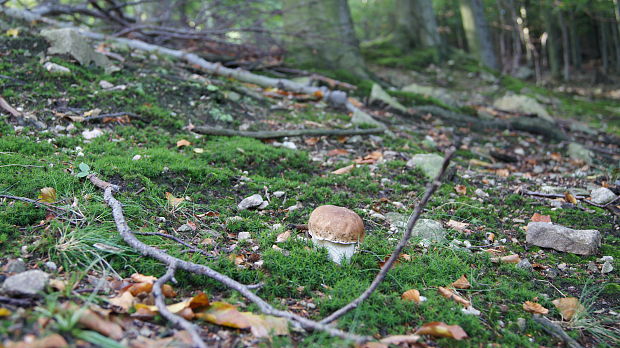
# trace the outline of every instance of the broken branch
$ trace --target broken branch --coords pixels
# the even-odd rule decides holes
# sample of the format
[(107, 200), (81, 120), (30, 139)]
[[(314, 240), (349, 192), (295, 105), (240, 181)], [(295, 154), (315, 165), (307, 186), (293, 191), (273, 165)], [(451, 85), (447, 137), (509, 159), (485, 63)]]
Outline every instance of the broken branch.
[(446, 154), (440, 171), (436, 178), (427, 185), (426, 192), (410, 217), (406, 228), (401, 239), (388, 259), (382, 267), (371, 284), (360, 296), (322, 320), (319, 323), (327, 324), (339, 318), (350, 311), (354, 309), (371, 295), (385, 278), (387, 274), (399, 257), (402, 251), (409, 241), (414, 227), (422, 213), (424, 208), (434, 193), (441, 184), (441, 180), (448, 168), (451, 159), (455, 153), (455, 149), (451, 148)]
[(385, 128), (353, 129), (301, 129), (293, 130), (271, 131), (240, 131), (236, 130), (215, 128), (203, 126), (192, 128), (192, 131), (200, 134), (224, 136), (234, 136), (247, 137), (259, 139), (264, 139), (288, 137), (303, 136), (345, 136), (358, 135), (381, 134), (385, 132)]

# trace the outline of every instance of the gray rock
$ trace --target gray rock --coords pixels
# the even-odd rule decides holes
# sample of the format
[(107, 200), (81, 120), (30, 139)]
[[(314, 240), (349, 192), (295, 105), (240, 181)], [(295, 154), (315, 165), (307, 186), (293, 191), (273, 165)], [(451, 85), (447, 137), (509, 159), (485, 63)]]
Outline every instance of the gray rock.
[(587, 270), (590, 272), (594, 273), (598, 273), (599, 271), (598, 267), (595, 262), (591, 261), (587, 263)]
[(239, 232), (237, 237), (239, 241), (240, 240), (247, 240), (251, 238), (251, 236), (250, 232)]
[(534, 75), (534, 71), (530, 68), (525, 66), (520, 66), (517, 70), (512, 73), (514, 77), (519, 79), (526, 80), (533, 76)]
[(576, 196), (585, 196), (590, 194), (591, 193), (587, 190), (581, 188), (561, 187), (557, 186), (543, 185), (540, 190), (542, 193), (551, 194), (563, 194), (567, 191)]
[(612, 263), (609, 261), (605, 261), (601, 269), (601, 273), (605, 274), (608, 273), (612, 272), (614, 268), (613, 267)]
[(553, 123), (555, 122), (553, 118), (541, 104), (533, 98), (523, 95), (506, 95), (494, 101), (494, 107), (506, 111), (527, 114), (535, 114), (539, 117)]
[(427, 219), (419, 219), (412, 231), (412, 236), (420, 238), (434, 242), (442, 242), (446, 241), (445, 235), (446, 237), (447, 231), (443, 227), (441, 223), (433, 220)]
[(272, 195), (277, 198), (279, 198), (283, 197), (286, 193), (287, 192), (281, 191), (274, 191)]
[(26, 265), (24, 261), (20, 258), (20, 259), (9, 260), (5, 267), (4, 268), (7, 273), (21, 273), (26, 271)]
[(190, 232), (195, 230), (195, 227), (192, 226), (188, 224), (184, 224), (178, 227), (177, 232)]
[(516, 322), (517, 326), (521, 332), (524, 332), (526, 328), (526, 319), (519, 317)]
[(356, 124), (368, 124), (379, 127), (384, 127), (386, 126), (382, 123), (374, 119), (373, 119), (370, 115), (358, 109), (353, 112), (353, 115), (351, 119), (351, 123)]
[(599, 204), (606, 204), (616, 199), (617, 197), (612, 191), (607, 188), (602, 187), (592, 190), (591, 194), (590, 194), (593, 202)]
[(369, 100), (371, 104), (375, 103), (384, 104), (392, 108), (402, 112), (406, 112), (407, 108), (400, 103), (386, 92), (385, 92), (381, 86), (377, 84), (373, 84), (370, 95)]
[(595, 230), (575, 230), (564, 226), (541, 222), (530, 222), (527, 227), (526, 239), (527, 243), (541, 247), (548, 248), (552, 248), (559, 251), (572, 253), (582, 255), (590, 255), (596, 253), (601, 243), (601, 235), (599, 231)]
[(440, 100), (446, 104), (452, 106), (458, 106), (456, 101), (457, 99), (447, 90), (443, 88), (425, 86), (413, 83), (402, 88), (402, 91), (412, 93), (423, 95), (429, 97), (435, 98)]
[(443, 162), (443, 157), (435, 154), (417, 154), (412, 157), (405, 165), (409, 168), (420, 168), (423, 172), (428, 178), (433, 179), (438, 175), (441, 169)]
[(254, 195), (244, 198), (238, 205), (238, 209), (240, 210), (244, 210), (258, 207), (262, 204), (264, 200), (260, 194), (254, 194)]
[(592, 135), (596, 135), (598, 132), (585, 124), (578, 122), (571, 122), (570, 124), (570, 128), (571, 132), (581, 132)]
[(44, 264), (44, 265), (46, 269), (50, 272), (55, 272), (59, 269), (58, 268), (55, 262), (51, 261), (49, 261)]
[(533, 271), (533, 267), (532, 265), (527, 258), (523, 258), (519, 263), (517, 263), (516, 267), (529, 271)]
[(588, 164), (592, 164), (593, 160), (593, 153), (580, 144), (576, 143), (569, 143), (567, 151), (568, 155), (571, 159), (583, 161)]
[(55, 74), (71, 74), (71, 70), (70, 69), (55, 63), (50, 62), (46, 62), (43, 67), (49, 72)]
[(1, 292), (11, 296), (35, 296), (40, 292), (44, 290), (49, 280), (49, 274), (40, 270), (29, 270), (31, 271), (22, 272), (7, 278), (2, 285)]
[(384, 215), (387, 221), (398, 230), (404, 231), (407, 225), (408, 219), (409, 218), (404, 215), (396, 212), (389, 212)]
[(297, 147), (295, 143), (288, 141), (284, 141), (281, 146), (285, 148), (287, 148), (293, 150), (297, 150)]

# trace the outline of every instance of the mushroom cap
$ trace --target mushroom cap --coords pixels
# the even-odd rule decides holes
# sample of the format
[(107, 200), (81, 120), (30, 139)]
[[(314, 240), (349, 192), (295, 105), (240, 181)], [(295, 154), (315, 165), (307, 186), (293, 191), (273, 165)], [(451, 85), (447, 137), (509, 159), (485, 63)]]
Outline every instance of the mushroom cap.
[(313, 239), (330, 241), (330, 242), (342, 244), (353, 244), (363, 241), (365, 235), (363, 222), (360, 216), (351, 210), (346, 208), (332, 205), (324, 205), (316, 208), (310, 215), (308, 223), (308, 230)]

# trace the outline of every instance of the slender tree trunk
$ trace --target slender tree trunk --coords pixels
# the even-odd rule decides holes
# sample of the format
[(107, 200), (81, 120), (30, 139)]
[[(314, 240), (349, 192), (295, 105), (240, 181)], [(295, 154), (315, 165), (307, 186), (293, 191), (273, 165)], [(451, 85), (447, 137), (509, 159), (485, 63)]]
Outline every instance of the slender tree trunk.
[(616, 72), (620, 72), (620, 32), (617, 27), (618, 26), (612, 26), (610, 27), (612, 34), (615, 51), (615, 63), (616, 69), (615, 67)]
[(562, 46), (563, 64), (563, 79), (567, 82), (570, 78), (570, 53), (569, 40), (568, 29), (564, 19), (563, 11), (558, 8), (557, 13), (558, 23), (560, 27), (561, 31)]
[(602, 69), (604, 74), (607, 74), (609, 70), (609, 66), (608, 45), (608, 37), (606, 27), (606, 23), (602, 21), (599, 22), (600, 42), (600, 51), (602, 62)]
[(283, 17), (284, 27), (287, 33), (292, 33), (292, 37), (286, 43), (287, 57), (297, 65), (333, 70), (343, 70), (359, 78), (369, 78), (359, 48), (359, 44), (355, 35), (353, 24), (347, 0), (283, 0)]
[(579, 42), (579, 38), (577, 32), (576, 20), (575, 15), (575, 11), (571, 10), (570, 20), (568, 25), (569, 31), (570, 42), (571, 50), (571, 57), (574, 69), (579, 70), (581, 67), (581, 47)]
[(484, 13), (484, 8), (481, 0), (460, 0), (460, 7), (463, 25), (470, 51), (479, 58), (484, 65), (492, 69), (498, 70), (498, 62), (493, 47), (490, 33)]
[(441, 42), (438, 30), (437, 23), (431, 0), (397, 0), (395, 8), (396, 27), (394, 35), (394, 41), (396, 45), (406, 52), (417, 47), (428, 49), (435, 49), (439, 52), (441, 48)]
[(545, 28), (547, 35), (546, 42), (546, 46), (548, 54), (548, 64), (553, 78), (559, 78), (561, 74), (560, 49), (560, 39), (553, 18), (554, 18), (552, 9), (550, 4), (544, 7)]

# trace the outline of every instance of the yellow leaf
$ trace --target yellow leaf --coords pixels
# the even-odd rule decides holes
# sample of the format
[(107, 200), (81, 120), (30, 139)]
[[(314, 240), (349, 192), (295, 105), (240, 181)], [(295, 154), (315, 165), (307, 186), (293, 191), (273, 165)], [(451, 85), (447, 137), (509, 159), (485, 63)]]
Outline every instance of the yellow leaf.
[(178, 141), (177, 142), (176, 144), (177, 148), (181, 148), (182, 147), (191, 145), (191, 143), (187, 140), (183, 139)]
[(56, 202), (57, 195), (55, 189), (51, 187), (45, 187), (40, 190), (41, 192), (38, 197), (40, 201), (48, 203), (52, 203)]
[(193, 151), (198, 154), (200, 154), (204, 153), (204, 149), (202, 148), (194, 148)]
[(0, 317), (6, 317), (12, 314), (13, 313), (9, 310), (5, 308), (0, 307)]
[(442, 322), (431, 322), (424, 325), (417, 330), (416, 330), (415, 334), (420, 335), (430, 335), (436, 337), (441, 337), (452, 338), (456, 340), (461, 340), (469, 337), (466, 333), (460, 326), (456, 325), (448, 325)]
[(181, 197), (182, 198), (177, 198), (173, 196), (170, 192), (166, 192), (165, 195), (166, 198), (168, 202), (168, 204), (174, 208), (178, 208), (180, 205), (185, 199)]
[(585, 311), (585, 307), (581, 304), (577, 298), (573, 297), (566, 297), (564, 298), (559, 298), (552, 301), (552, 302), (560, 312), (560, 313), (564, 321), (569, 321), (577, 314), (581, 313)]
[(132, 306), (134, 300), (134, 296), (129, 292), (127, 291), (116, 297), (112, 298), (108, 300), (112, 305), (117, 306), (123, 309), (124, 313), (125, 312)]
[(461, 289), (469, 289), (471, 286), (470, 282), (468, 280), (465, 275), (462, 275), (461, 277), (451, 284), (454, 288)]
[(467, 300), (457, 294), (451, 290), (443, 287), (438, 287), (438, 290), (441, 295), (446, 298), (451, 299), (458, 303), (462, 304), (463, 306), (468, 307), (472, 304)]
[(243, 312), (239, 314), (241, 314), (249, 321), (252, 334), (258, 338), (262, 338), (269, 337), (272, 335), (289, 335), (288, 325), (287, 319), (264, 315), (256, 315), (250, 312)]
[(156, 277), (152, 276), (147, 276), (139, 273), (135, 273), (131, 275), (131, 280), (137, 283), (152, 283), (156, 281), (157, 279)]
[(523, 309), (528, 312), (538, 314), (546, 314), (550, 311), (538, 303), (533, 302), (529, 301), (525, 301), (525, 303), (523, 303)]
[(241, 329), (250, 328), (251, 324), (247, 317), (237, 310), (236, 306), (223, 302), (213, 302), (206, 311), (196, 313), (196, 317), (214, 324)]
[(421, 303), (421, 299), (419, 291), (415, 289), (411, 289), (409, 290), (404, 292), (400, 297), (404, 300), (410, 301), (414, 301), (417, 305)]
[(355, 168), (355, 164), (353, 164), (348, 166), (340, 168), (331, 172), (333, 174), (339, 175), (341, 174), (345, 174), (350, 172)]
[(11, 29), (9, 29), (6, 31), (6, 35), (14, 38), (18, 37), (19, 33), (19, 29), (15, 28)]

